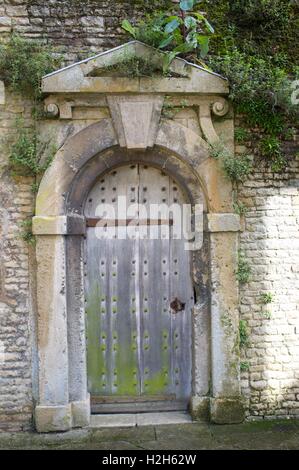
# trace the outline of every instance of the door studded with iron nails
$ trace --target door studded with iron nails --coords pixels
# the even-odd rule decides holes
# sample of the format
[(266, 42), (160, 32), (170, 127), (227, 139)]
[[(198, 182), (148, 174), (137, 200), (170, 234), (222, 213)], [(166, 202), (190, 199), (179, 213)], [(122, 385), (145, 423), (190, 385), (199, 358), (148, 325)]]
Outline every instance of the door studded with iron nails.
[[(174, 236), (173, 218), (162, 215), (151, 217), (150, 204), (160, 204), (167, 207), (173, 204), (183, 205), (188, 202), (178, 184), (163, 171), (146, 165), (135, 164), (117, 168), (100, 177), (87, 198), (85, 212), (87, 223), (85, 278), (87, 342), (88, 384), (91, 395), (93, 412), (109, 410), (113, 403), (119, 411), (133, 410), (186, 409), (191, 393), (191, 319), (194, 302), (190, 265), (190, 253), (184, 249), (184, 240)], [(99, 212), (103, 204), (109, 204), (116, 208), (120, 196), (125, 197), (127, 205), (136, 210), (128, 217), (121, 214), (114, 220)], [(131, 237), (126, 236), (129, 228)]]

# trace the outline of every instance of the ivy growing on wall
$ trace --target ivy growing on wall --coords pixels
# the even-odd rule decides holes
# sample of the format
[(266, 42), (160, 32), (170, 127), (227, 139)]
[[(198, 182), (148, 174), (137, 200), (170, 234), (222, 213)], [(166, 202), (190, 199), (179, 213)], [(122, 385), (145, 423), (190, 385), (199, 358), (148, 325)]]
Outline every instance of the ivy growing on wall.
[(61, 59), (55, 54), (55, 50), (44, 44), (40, 41), (32, 40), (27, 40), (19, 36), (14, 34), (6, 44), (0, 44), (0, 77), (12, 91), (18, 92), (35, 100), (39, 99), (41, 95), (40, 81), (42, 77), (56, 69), (61, 65)]
[[(39, 104), (41, 96), (41, 78), (46, 74), (58, 68), (61, 64), (61, 59), (57, 57), (55, 50), (44, 44), (40, 41), (24, 39), (17, 35), (13, 34), (8, 42), (0, 44), (0, 79), (4, 81), (6, 85), (11, 91), (19, 93), (26, 97), (31, 99), (32, 105), (32, 115), (33, 123), (30, 127), (26, 127), (23, 119), (17, 119), (15, 128), (16, 130), (16, 138), (14, 143), (11, 148), (11, 153), (9, 159), (9, 164), (12, 175), (29, 176), (36, 176), (44, 172), (51, 160), (56, 150), (51, 142), (43, 143), (39, 140), (36, 131), (36, 120), (40, 113), (39, 108)], [(36, 193), (38, 183), (33, 183), (32, 189)]]
[(236, 157), (221, 141), (210, 146), (210, 155), (214, 158), (218, 160), (222, 166), (224, 171), (227, 176), (233, 183), (237, 185), (245, 180), (249, 174), (252, 170), (252, 164), (248, 155), (244, 154)]
[[(27, 40), (17, 35), (12, 35), (7, 43), (0, 43), (0, 78), (11, 91), (19, 93), (31, 100), (32, 106), (32, 119), (33, 123), (30, 127), (26, 127), (23, 118), (17, 119), (15, 127), (16, 134), (16, 138), (11, 148), (11, 152), (9, 158), (9, 166), (12, 176), (31, 176), (36, 178), (43, 173), (48, 166), (56, 150), (55, 146), (50, 142), (41, 142), (38, 137), (36, 130), (36, 120), (40, 113), (39, 108), (39, 104), (41, 96), (41, 77), (58, 68), (61, 64), (61, 60), (57, 56), (54, 49), (41, 43), (43, 42), (32, 40)], [(26, 243), (33, 245), (36, 239), (32, 233), (32, 220), (31, 217), (21, 222), (19, 235)], [(32, 191), (36, 194), (39, 184), (37, 178), (32, 184)]]
[[(26, 128), (22, 119), (16, 121), (17, 138), (11, 149), (11, 153), (9, 157), (10, 170), (13, 175), (26, 176), (38, 176), (46, 170), (50, 163), (56, 151), (56, 146), (50, 142), (43, 142), (38, 138), (35, 127)], [(36, 192), (34, 184), (32, 187), (33, 192)]]
[(237, 111), (243, 114), (247, 125), (252, 128), (258, 128), (260, 133), (264, 134), (263, 139), (257, 149), (262, 161), (266, 162), (274, 172), (282, 171), (287, 164), (283, 151), (282, 141), (291, 137), (289, 129), (298, 124), (299, 106), (291, 102), (293, 80), (299, 79), (299, 51), (298, 46), (299, 16), (299, 3), (286, 0), (207, 0), (202, 2), (215, 28), (215, 33), (211, 39), (210, 54), (207, 59), (207, 64), (215, 71), (220, 73), (228, 78), (230, 82), (231, 92), (230, 96)]

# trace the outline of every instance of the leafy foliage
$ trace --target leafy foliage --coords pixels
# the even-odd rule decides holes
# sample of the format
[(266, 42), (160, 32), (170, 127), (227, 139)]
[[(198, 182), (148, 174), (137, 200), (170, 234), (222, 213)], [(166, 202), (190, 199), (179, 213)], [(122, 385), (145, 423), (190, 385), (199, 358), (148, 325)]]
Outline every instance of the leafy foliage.
[(224, 170), (227, 175), (232, 181), (236, 183), (240, 183), (244, 181), (252, 170), (252, 165), (250, 160), (247, 155), (238, 156), (234, 156), (231, 154), (227, 154), (223, 159), (223, 166)]
[(33, 194), (37, 194), (39, 189), (39, 182), (36, 181), (32, 183), (31, 186), (31, 190)]
[(133, 56), (129, 57), (129, 56), (114, 65), (112, 65), (105, 67), (105, 73), (110, 73), (112, 74), (117, 73), (118, 76), (125, 76), (130, 78), (143, 77), (148, 77), (152, 76), (156, 74), (162, 74), (163, 72), (162, 68), (155, 64), (150, 60), (146, 58)]
[[(264, 306), (266, 306), (270, 304), (274, 301), (274, 295), (270, 292), (266, 292), (268, 293), (262, 293), (260, 296), (260, 303)], [(262, 311), (261, 313), (262, 317), (268, 320), (269, 320), (273, 317), (272, 316), (271, 312), (266, 310), (264, 311), (262, 307)]]
[[(236, 106), (237, 111), (246, 114), (248, 124), (252, 126), (258, 126), (265, 130), (268, 134), (278, 134), (282, 132), (284, 128), (284, 121), (283, 116), (277, 113), (278, 99), (287, 86), (288, 80), (286, 72), (280, 68), (275, 66), (271, 66), (267, 60), (249, 56), (233, 48), (230, 53), (220, 57), (212, 57), (210, 60), (210, 66), (215, 70), (221, 73), (229, 79), (231, 89), (230, 96)], [(289, 105), (282, 99), (280, 103), (281, 108), (285, 106), (285, 111), (290, 112), (295, 111), (295, 106)], [(288, 86), (290, 91), (291, 81)]]
[(243, 143), (247, 141), (250, 137), (249, 133), (247, 129), (242, 128), (238, 127), (240, 128), (235, 128), (235, 138), (236, 142), (241, 143)]
[(35, 243), (35, 237), (32, 232), (32, 219), (30, 216), (30, 218), (23, 220), (20, 224), (21, 230), (20, 234), (20, 238), (24, 240), (27, 243), (31, 245), (34, 245)]
[(37, 173), (36, 148), (37, 143), (36, 136), (32, 130), (32, 129), (19, 128), (19, 132), (18, 137), (16, 141), (12, 146), (12, 150), (9, 161), (10, 161), (10, 167), (14, 174), (19, 174), (26, 176)]
[(251, 269), (247, 261), (242, 253), (239, 253), (238, 262), (238, 267), (236, 273), (236, 277), (241, 284), (244, 284), (248, 282), (250, 277), (251, 271)]
[(273, 136), (266, 136), (261, 139), (259, 147), (260, 151), (260, 155), (270, 162), (273, 171), (280, 171), (284, 169), (287, 163), (281, 149), (281, 142), (277, 137)]
[(240, 347), (243, 348), (247, 347), (249, 344), (249, 343), (248, 324), (246, 320), (240, 320), (239, 323), (239, 333), (240, 343)]
[[(42, 143), (38, 139), (34, 128), (25, 128), (22, 120), (18, 120), (16, 124), (17, 133), (18, 133), (16, 142), (12, 146), (11, 154), (9, 158), (10, 168), (12, 174), (23, 176), (35, 176), (45, 171), (52, 159), (56, 150), (56, 148), (50, 143)], [(46, 159), (41, 157), (46, 153)]]
[(289, 17), (292, 11), (292, 2), (284, 0), (234, 0), (231, 4), (231, 13), (238, 25), (251, 29), (253, 24), (256, 29), (261, 29), (272, 33), (273, 26), (278, 30), (283, 30), (288, 27), (289, 21)]
[(236, 214), (240, 215), (245, 215), (247, 213), (248, 209), (248, 207), (243, 203), (239, 201), (237, 201), (233, 203), (233, 208)]
[(243, 372), (248, 371), (250, 368), (250, 364), (248, 362), (242, 361), (240, 364), (240, 371)]
[(167, 70), (173, 59), (178, 55), (200, 61), (205, 58), (209, 50), (209, 46), (210, 36), (214, 33), (214, 29), (207, 19), (205, 14), (197, 8), (199, 1), (195, 0), (181, 0), (178, 5), (173, 5), (169, 11), (161, 11), (157, 12), (151, 16), (147, 15), (146, 19), (138, 22), (137, 26), (133, 26), (127, 19), (122, 22), (122, 28), (130, 34), (134, 38), (162, 50), (166, 51), (164, 62), (164, 70)]
[(211, 151), (210, 153), (212, 157), (220, 161), (226, 175), (230, 178), (232, 182), (237, 184), (243, 182), (248, 176), (252, 170), (252, 165), (250, 160), (247, 155), (235, 156), (221, 141), (211, 146)]
[(292, 72), (294, 64), (298, 63), (299, 53), (298, 46), (298, 2), (287, 0), (205, 0), (201, 3), (215, 26), (216, 33), (213, 37), (211, 44), (213, 55), (223, 55), (229, 53), (232, 48), (237, 47), (239, 51), (251, 56), (267, 59), (275, 65), (281, 66), (288, 72)]
[(274, 298), (273, 294), (271, 293), (262, 293), (260, 297), (262, 304), (266, 305), (273, 302)]
[[(291, 102), (293, 80), (299, 79), (298, 61), (299, 57), (298, 39), (299, 23), (298, 16), (299, 6), (297, 1), (281, 0), (207, 0), (198, 1), (186, 0), (181, 2), (164, 12), (157, 12), (134, 25), (125, 20), (122, 27), (133, 37), (167, 52), (164, 65), (165, 70), (176, 55), (180, 55), (206, 66), (201, 60), (206, 59), (208, 66), (229, 79), (231, 90), (230, 96), (237, 112), (245, 116), (245, 125), (265, 134), (265, 139), (286, 140), (291, 122), (298, 123), (299, 107)], [(286, 161), (281, 152), (273, 151), (272, 156), (260, 146), (260, 155), (275, 173), (285, 169)], [(239, 173), (245, 170), (244, 160), (236, 163), (227, 158), (223, 161), (227, 173), (238, 180)], [(237, 129), (236, 140), (240, 143), (250, 139), (249, 135)], [(206, 21), (208, 16), (216, 30)]]
[(170, 96), (165, 96), (164, 102), (162, 110), (162, 116), (165, 118), (170, 119), (174, 119), (176, 115), (177, 114), (183, 109), (189, 105), (188, 100), (183, 99), (177, 104), (173, 104), (173, 103)]
[(263, 319), (264, 318), (268, 320), (271, 320), (272, 316), (271, 312), (267, 311), (266, 311), (262, 312)]
[[(211, 39), (208, 63), (213, 70), (227, 77), (230, 81), (231, 95), (236, 111), (244, 115), (246, 124), (250, 127), (256, 128), (265, 133), (267, 138), (274, 137), (280, 141), (286, 138), (286, 130), (289, 126), (290, 121), (294, 123), (298, 122), (299, 107), (291, 103), (292, 81), (299, 78), (298, 67), (299, 54), (298, 41), (299, 22), (298, 18), (299, 4), (288, 0), (205, 0), (203, 5), (215, 27), (215, 33)], [(286, 162), (280, 153), (276, 153), (270, 158), (259, 153), (274, 171), (283, 171)]]
[(40, 81), (42, 76), (56, 69), (60, 66), (60, 60), (54, 56), (53, 51), (47, 46), (40, 42), (27, 40), (16, 35), (12, 35), (8, 43), (0, 45), (0, 79), (4, 81), (13, 91), (22, 93), (36, 99), (40, 97)]

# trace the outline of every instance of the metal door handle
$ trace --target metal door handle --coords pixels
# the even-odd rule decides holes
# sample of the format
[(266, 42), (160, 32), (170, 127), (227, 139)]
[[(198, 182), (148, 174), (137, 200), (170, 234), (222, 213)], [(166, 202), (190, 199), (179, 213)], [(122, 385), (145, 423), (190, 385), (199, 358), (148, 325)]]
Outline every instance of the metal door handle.
[(171, 309), (173, 310), (173, 313), (177, 313), (184, 310), (186, 304), (182, 302), (176, 297), (170, 304)]

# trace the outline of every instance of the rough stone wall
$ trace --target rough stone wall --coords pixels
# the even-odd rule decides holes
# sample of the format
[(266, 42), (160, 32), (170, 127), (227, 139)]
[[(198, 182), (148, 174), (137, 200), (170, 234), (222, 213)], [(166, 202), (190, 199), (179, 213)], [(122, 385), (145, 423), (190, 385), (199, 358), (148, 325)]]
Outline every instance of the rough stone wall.
[[(252, 273), (249, 283), (241, 287), (240, 317), (248, 322), (249, 344), (242, 352), (242, 361), (249, 364), (249, 371), (242, 372), (242, 390), (247, 399), (249, 416), (256, 419), (276, 417), (299, 417), (299, 244), (299, 159), (295, 157), (298, 150), (299, 139), (297, 134), (293, 140), (284, 144), (284, 150), (289, 159), (289, 166), (283, 175), (275, 176), (260, 164), (253, 175), (240, 190), (240, 199), (249, 208), (245, 218), (245, 231), (241, 234), (240, 246), (251, 268)], [(273, 301), (265, 306), (260, 296), (267, 293), (273, 294)], [(243, 152), (244, 148), (237, 146), (236, 150)]]
[(119, 45), (123, 40), (124, 34), (120, 26), (122, 19), (139, 17), (146, 11), (156, 8), (161, 8), (170, 3), (170, 0), (145, 0), (141, 1), (117, 0), (113, 1), (105, 0), (50, 0), (46, 2), (42, 0), (0, 0), (0, 36), (7, 36), (12, 32), (18, 33), (24, 37), (41, 39), (56, 46), (58, 53), (63, 53), (66, 62), (73, 62), (87, 57), (92, 52), (99, 52)]
[(0, 341), (4, 349), (5, 361), (0, 361), (0, 429), (13, 430), (26, 429), (31, 424), (32, 408), (32, 375), (31, 350), (32, 344), (31, 329), (32, 321), (29, 292), (29, 248), (19, 235), (22, 230), (20, 223), (33, 213), (34, 196), (31, 190), (32, 178), (12, 178), (7, 166), (9, 148), (14, 139), (16, 117), (23, 115), (25, 124), (30, 126), (31, 118), (30, 104), (20, 97), (6, 93), (6, 106), (0, 106)]
[[(243, 360), (249, 363), (250, 369), (242, 373), (242, 389), (248, 404), (248, 417), (299, 416), (299, 289), (299, 187), (299, 164), (294, 157), (286, 174), (278, 178), (267, 172), (258, 170), (240, 191), (241, 200), (251, 209), (246, 213), (245, 230), (241, 236), (241, 249), (245, 254), (252, 268), (252, 278), (249, 284), (241, 288), (241, 318), (248, 321), (251, 344), (243, 352)], [(32, 351), (34, 339), (32, 332), (35, 314), (31, 304), (30, 285), (30, 272), (34, 256), (29, 256), (31, 248), (19, 237), (19, 222), (33, 213), (34, 197), (30, 189), (32, 180), (28, 178), (12, 179), (8, 169), (9, 148), (15, 137), (15, 117), (23, 115), (27, 126), (31, 121), (31, 104), (22, 98), (6, 92), (6, 104), (0, 106), (0, 339), (5, 344), (6, 362), (0, 364), (0, 430), (21, 430), (31, 427), (33, 403), (32, 384), (32, 370), (36, 365)], [(13, 31), (25, 37), (42, 39), (56, 45), (58, 52), (64, 55), (66, 64), (120, 44), (124, 39), (119, 25), (122, 18), (139, 16), (145, 8), (145, 2), (88, 0), (84, 1), (74, 0), (0, 0), (0, 38), (6, 40)], [(260, 293), (274, 293), (274, 301), (265, 308), (260, 303)], [(295, 143), (288, 148), (290, 155), (295, 153)]]

